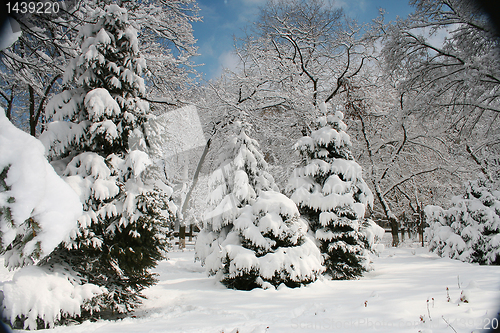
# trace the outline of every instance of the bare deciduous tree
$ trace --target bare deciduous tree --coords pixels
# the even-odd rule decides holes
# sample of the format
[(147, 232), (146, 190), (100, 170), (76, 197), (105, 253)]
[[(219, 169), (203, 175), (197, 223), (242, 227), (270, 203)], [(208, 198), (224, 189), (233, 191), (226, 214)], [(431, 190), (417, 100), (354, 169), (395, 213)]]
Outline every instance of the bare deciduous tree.
[(400, 94), (405, 101), (406, 112), (419, 118), (426, 130), (439, 132), (458, 143), (462, 143), (462, 150), (467, 152), (470, 159), (474, 160), (486, 178), (492, 181), (500, 177), (500, 164), (498, 160), (500, 149), (500, 67), (499, 37), (495, 33), (493, 27), (473, 1), (461, 0), (413, 0), (411, 3), (417, 8), (406, 20), (402, 20), (383, 28), (386, 33), (385, 37), (384, 54), (389, 70), (401, 78), (398, 87)]
[[(60, 89), (65, 68), (79, 47), (75, 42), (80, 30), (90, 22), (91, 13), (104, 6), (107, 1), (90, 2), (80, 0), (71, 2), (67, 1), (68, 6), (61, 6), (57, 17), (36, 14), (17, 17), (14, 23), (23, 33), (12, 46), (0, 51), (0, 68), (1, 74), (0, 91), (6, 107), (14, 105), (18, 110), (29, 110), (30, 114), (20, 118), (29, 123), (30, 133), (36, 136), (43, 109), (49, 96)], [(200, 20), (197, 14), (199, 10), (194, 0), (177, 0), (173, 1), (159, 0), (137, 1), (122, 1), (122, 5), (128, 9), (131, 24), (138, 30), (140, 47), (148, 63), (149, 74), (147, 80), (147, 91), (144, 98), (155, 105), (166, 105), (178, 106), (184, 98), (188, 84), (192, 79), (189, 74), (195, 74), (194, 67), (190, 59), (197, 53), (191, 23)]]

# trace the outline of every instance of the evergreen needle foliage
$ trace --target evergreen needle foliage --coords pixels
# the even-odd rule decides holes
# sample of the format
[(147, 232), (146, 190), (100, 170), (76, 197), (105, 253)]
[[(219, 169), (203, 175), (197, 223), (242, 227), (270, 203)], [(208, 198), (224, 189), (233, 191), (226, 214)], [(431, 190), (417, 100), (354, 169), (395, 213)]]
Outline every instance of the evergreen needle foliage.
[(475, 262), (481, 264), (487, 264), (500, 265), (500, 191), (496, 190), (485, 179), (469, 182), (465, 195), (452, 197), (450, 209), (443, 209), (442, 207), (429, 205), (425, 209), (426, 216), (429, 227), (425, 230), (429, 243), (429, 249), (442, 257), (447, 257), (467, 262)]
[(169, 186), (158, 187), (155, 181), (155, 171), (146, 152), (137, 150), (129, 151), (129, 137), (133, 134), (144, 138), (145, 133), (140, 132), (149, 116), (149, 105), (140, 98), (145, 90), (144, 81), (141, 76), (146, 68), (146, 63), (139, 51), (137, 32), (128, 21), (127, 11), (113, 4), (95, 11), (93, 24), (83, 26), (80, 32), (81, 44), (80, 54), (69, 65), (64, 76), (66, 88), (49, 102), (46, 111), (46, 117), (52, 120), (42, 138), (49, 149), (49, 155), (55, 164), (63, 165), (65, 178), (77, 191), (84, 206), (84, 213), (79, 220), (79, 227), (73, 234), (71, 240), (61, 245), (48, 257), (39, 264), (52, 270), (64, 269), (76, 283), (90, 283), (106, 288), (106, 292), (94, 298), (83, 306), (82, 317), (117, 314), (132, 311), (140, 302), (142, 289), (157, 282), (150, 270), (165, 256), (176, 207), (169, 201), (172, 190)]
[(324, 259), (327, 273), (335, 279), (349, 279), (359, 277), (366, 270), (367, 262), (367, 250), (369, 246), (366, 238), (361, 231), (366, 205), (372, 203), (374, 197), (362, 177), (362, 169), (354, 160), (350, 151), (351, 142), (346, 130), (342, 112), (337, 111), (333, 114), (327, 114), (327, 104), (321, 104), (321, 110), (324, 115), (318, 119), (318, 128), (309, 135), (300, 138), (294, 147), (303, 158), (302, 163), (295, 171), (289, 183), (288, 190), (292, 199), (298, 206), (302, 216), (309, 222), (310, 227), (314, 232)]
[(209, 274), (215, 275), (218, 280), (229, 288), (248, 290), (258, 287), (266, 288), (277, 287), (282, 283), (290, 287), (295, 287), (315, 281), (318, 276), (323, 270), (319, 251), (314, 242), (307, 234), (307, 224), (300, 218), (296, 205), (284, 195), (279, 193), (272, 177), (267, 171), (267, 165), (256, 141), (248, 137), (244, 129), (238, 127), (227, 149), (221, 167), (212, 173), (211, 184), (212, 190), (208, 197), (209, 209), (205, 215), (206, 220), (203, 230), (198, 237), (196, 247), (198, 258), (202, 260)]

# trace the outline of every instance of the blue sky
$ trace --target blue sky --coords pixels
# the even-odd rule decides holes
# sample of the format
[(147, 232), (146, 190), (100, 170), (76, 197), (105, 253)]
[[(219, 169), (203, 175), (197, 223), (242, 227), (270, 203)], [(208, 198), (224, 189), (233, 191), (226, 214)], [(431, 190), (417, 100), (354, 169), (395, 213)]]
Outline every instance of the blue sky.
[[(260, 7), (265, 5), (266, 0), (197, 0), (200, 10), (200, 14), (204, 21), (193, 24), (195, 38), (197, 39), (198, 51), (201, 55), (193, 60), (198, 64), (206, 64), (197, 68), (198, 72), (204, 73), (204, 79), (211, 79), (219, 76), (223, 67), (234, 67), (236, 60), (232, 53), (233, 47), (233, 36), (242, 36), (244, 27), (251, 24), (256, 18)], [(378, 16), (379, 8), (384, 8), (386, 12), (386, 21), (393, 20), (398, 16), (405, 17), (412, 11), (406, 0), (338, 0), (334, 3), (343, 9), (348, 16), (357, 19), (359, 23), (369, 22)]]

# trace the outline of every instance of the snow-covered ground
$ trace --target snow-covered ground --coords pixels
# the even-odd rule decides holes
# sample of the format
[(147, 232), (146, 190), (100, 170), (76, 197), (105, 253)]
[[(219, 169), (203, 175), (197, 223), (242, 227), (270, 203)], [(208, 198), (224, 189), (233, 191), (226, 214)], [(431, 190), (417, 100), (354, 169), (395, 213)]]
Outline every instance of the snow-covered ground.
[[(485, 327), (497, 326), (496, 312), (500, 298), (500, 267), (469, 264), (455, 260), (440, 258), (415, 244), (407, 244), (401, 248), (387, 248), (377, 256), (373, 256), (373, 270), (359, 280), (339, 281), (321, 280), (302, 288), (291, 289), (286, 287), (270, 290), (255, 289), (251, 291), (228, 290), (212, 278), (207, 277), (199, 263), (194, 261), (194, 251), (189, 247), (184, 251), (171, 251), (169, 260), (161, 262), (156, 270), (160, 280), (158, 284), (145, 291), (148, 298), (134, 316), (118, 321), (100, 321), (67, 327), (58, 327), (46, 331), (71, 333), (90, 332), (115, 333), (156, 332), (288, 332), (386, 332), (479, 332)], [(12, 274), (1, 270), (0, 279), (9, 280)], [(459, 300), (465, 296), (467, 302)], [(454, 328), (448, 327), (447, 322)]]

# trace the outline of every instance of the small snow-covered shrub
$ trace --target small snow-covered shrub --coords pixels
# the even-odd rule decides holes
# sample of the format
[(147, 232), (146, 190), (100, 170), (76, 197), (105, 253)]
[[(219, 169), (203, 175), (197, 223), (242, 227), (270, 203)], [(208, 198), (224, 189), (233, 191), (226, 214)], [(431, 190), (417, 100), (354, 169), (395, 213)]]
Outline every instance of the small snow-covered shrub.
[(321, 255), (312, 237), (307, 234), (307, 224), (300, 218), (296, 205), (287, 197), (277, 192), (271, 191), (263, 191), (259, 196), (254, 204), (243, 207), (239, 216), (234, 221), (234, 226), (222, 244), (219, 251), (214, 251), (206, 259), (206, 265), (210, 273), (215, 275), (224, 285), (235, 289), (248, 290), (258, 287), (277, 287), (282, 283), (290, 287), (295, 287), (315, 281), (324, 269), (321, 264)]
[(430, 250), (443, 257), (447, 257), (467, 262), (476, 262), (482, 264), (500, 264), (500, 191), (491, 189), (483, 180), (468, 183), (466, 194), (462, 196), (456, 196), (452, 198), (450, 208), (446, 210), (438, 206), (429, 205), (425, 209), (426, 216), (429, 226), (425, 231)]
[(235, 129), (236, 134), (232, 136), (220, 157), (219, 167), (212, 173), (209, 179), (209, 194), (207, 198), (207, 208), (204, 214), (204, 225), (196, 240), (195, 251), (195, 257), (204, 264), (205, 258), (215, 251), (219, 251), (219, 247), (233, 227), (233, 221), (240, 215), (240, 208), (255, 202), (256, 196), (265, 190), (278, 190), (273, 178), (267, 171), (267, 163), (259, 149), (258, 142), (248, 136), (242, 124), (238, 122)]
[(84, 284), (72, 283), (63, 272), (50, 272), (37, 266), (26, 266), (17, 271), (14, 276), (12, 281), (5, 282), (3, 285), (3, 305), (4, 309), (3, 314), (6, 319), (9, 320), (14, 327), (19, 326), (25, 329), (35, 329), (39, 328), (52, 327), (58, 322), (68, 317), (76, 317), (80, 316), (82, 308), (85, 309), (89, 301), (94, 297), (103, 293), (106, 290), (93, 284)]

